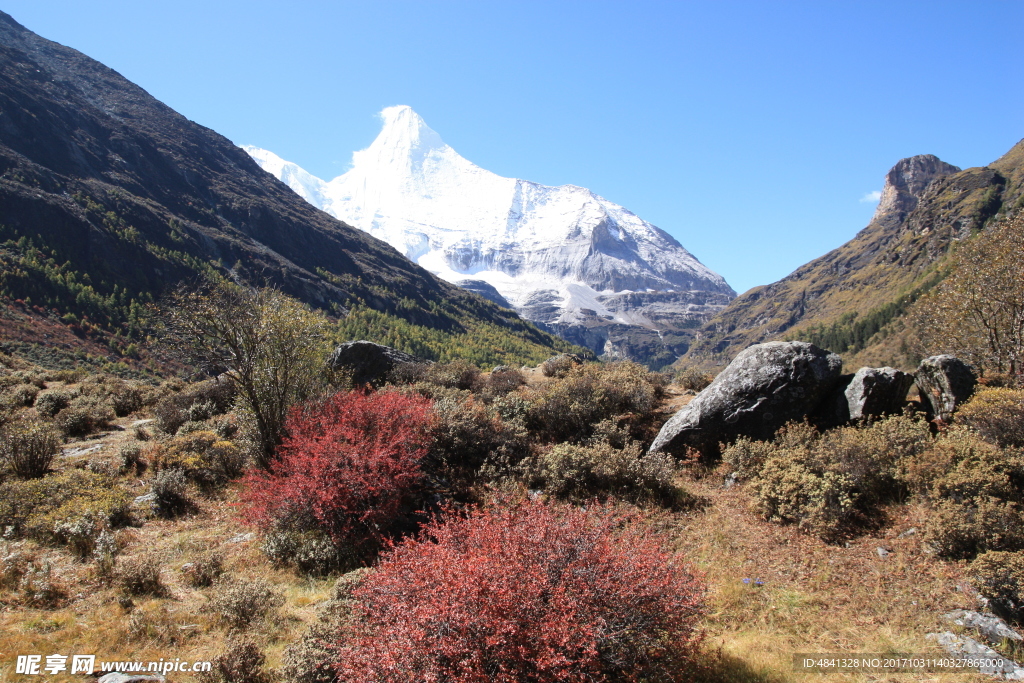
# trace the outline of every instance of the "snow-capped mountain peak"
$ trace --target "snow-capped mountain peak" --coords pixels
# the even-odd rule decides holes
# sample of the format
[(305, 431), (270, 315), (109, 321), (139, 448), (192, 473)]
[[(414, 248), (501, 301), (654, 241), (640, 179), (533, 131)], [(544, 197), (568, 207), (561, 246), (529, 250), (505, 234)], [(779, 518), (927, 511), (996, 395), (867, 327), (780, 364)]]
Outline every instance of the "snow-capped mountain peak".
[(354, 153), (351, 170), (327, 183), (269, 152), (253, 147), (244, 148), (264, 169), (280, 178), (308, 201), (331, 214), (386, 241), (413, 260), (443, 278), (456, 283), (471, 280), (482, 288), (494, 288), (525, 317), (558, 329), (595, 319), (654, 328), (651, 316), (622, 304), (624, 294), (659, 293), (681, 304), (680, 315), (691, 318), (727, 302), (735, 294), (723, 278), (700, 263), (671, 236), (625, 209), (579, 186), (552, 187), (496, 175), (466, 160), (440, 138), (410, 106), (393, 106), (381, 111), (382, 131), (368, 148)]

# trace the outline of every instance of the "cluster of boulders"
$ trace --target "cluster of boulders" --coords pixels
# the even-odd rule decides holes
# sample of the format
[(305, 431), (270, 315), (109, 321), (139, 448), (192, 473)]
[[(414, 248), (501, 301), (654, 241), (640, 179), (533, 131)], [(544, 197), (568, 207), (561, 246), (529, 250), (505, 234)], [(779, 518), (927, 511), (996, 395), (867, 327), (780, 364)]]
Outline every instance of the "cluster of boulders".
[(862, 368), (854, 374), (842, 375), (840, 357), (806, 342), (792, 341), (757, 344), (742, 351), (714, 381), (665, 423), (651, 447), (651, 453), (660, 451), (682, 456), (691, 448), (706, 454), (715, 453), (720, 443), (728, 443), (741, 436), (759, 439), (770, 439), (778, 428), (791, 421), (807, 419), (823, 429), (862, 419), (898, 413), (908, 404), (908, 392), (916, 382), (922, 408), (932, 417), (948, 422), (955, 408), (973, 393), (977, 377), (967, 364), (952, 356), (942, 355), (925, 359), (914, 375), (892, 368)]

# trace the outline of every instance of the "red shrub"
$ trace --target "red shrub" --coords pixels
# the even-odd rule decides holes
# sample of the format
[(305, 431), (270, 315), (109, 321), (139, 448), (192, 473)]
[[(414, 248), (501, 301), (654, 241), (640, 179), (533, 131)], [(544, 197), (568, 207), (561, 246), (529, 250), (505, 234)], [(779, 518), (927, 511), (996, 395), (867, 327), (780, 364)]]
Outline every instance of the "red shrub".
[(678, 559), (665, 552), (651, 528), (600, 506), (587, 511), (530, 501), (511, 508), (492, 508), (428, 525), (418, 540), (406, 539), (390, 551), (354, 594), (358, 615), (341, 645), (340, 678), (345, 681), (485, 683), (679, 680), (700, 639), (695, 627), (701, 613), (703, 585)]
[(336, 543), (357, 543), (361, 539), (379, 539), (386, 532), (423, 478), (419, 464), (429, 445), (430, 402), (422, 397), (395, 392), (365, 393), (355, 391), (337, 394), (326, 401), (301, 408), (293, 408), (286, 422), (288, 436), (281, 445), (272, 472), (253, 472), (247, 477), (246, 509), (250, 519), (266, 530), (288, 519), (315, 519), (317, 527), (328, 533)]

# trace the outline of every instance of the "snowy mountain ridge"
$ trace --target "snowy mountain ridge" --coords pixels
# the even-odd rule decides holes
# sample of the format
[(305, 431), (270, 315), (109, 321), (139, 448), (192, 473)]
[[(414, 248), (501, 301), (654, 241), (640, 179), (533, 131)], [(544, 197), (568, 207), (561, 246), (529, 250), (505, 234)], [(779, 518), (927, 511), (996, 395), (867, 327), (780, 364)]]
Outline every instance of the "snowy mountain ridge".
[[(387, 242), (421, 266), (447, 280), (475, 290), (492, 288), (523, 316), (563, 333), (568, 326), (594, 327), (595, 321), (659, 330), (669, 300), (677, 301), (678, 315), (703, 318), (736, 295), (723, 278), (703, 265), (667, 233), (585, 188), (569, 185), (553, 187), (490, 173), (460, 156), (407, 105), (382, 110), (383, 130), (368, 148), (354, 153), (351, 170), (327, 182), (268, 151), (250, 146), (243, 147), (259, 164), (316, 207)], [(603, 339), (586, 344), (598, 351), (614, 353)], [(653, 298), (660, 301), (653, 316), (644, 302)], [(632, 297), (634, 306), (627, 303), (629, 293), (653, 295)]]

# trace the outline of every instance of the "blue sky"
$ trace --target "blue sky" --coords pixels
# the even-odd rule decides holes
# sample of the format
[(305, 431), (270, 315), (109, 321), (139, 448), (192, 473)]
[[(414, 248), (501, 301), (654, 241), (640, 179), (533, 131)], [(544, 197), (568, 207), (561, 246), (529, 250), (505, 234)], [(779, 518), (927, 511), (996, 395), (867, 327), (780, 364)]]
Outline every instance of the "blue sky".
[(1024, 3), (1018, 0), (805, 2), (469, 1), (312, 0), (294, 3), (222, 0), (157, 3), (117, 0), (6, 0), (0, 7), (28, 28), (104, 62), (189, 118), (239, 143), (264, 147), (328, 180), (346, 170), (352, 151), (368, 146), (378, 130), (377, 112), (385, 106), (408, 103), (462, 156), (496, 173), (554, 185), (570, 183), (590, 188), (667, 231), (739, 291), (773, 281), (849, 239), (868, 222), (875, 206), (863, 197), (880, 189), (885, 172), (902, 157), (929, 152), (963, 168), (991, 163), (1024, 136), (1023, 52), (1018, 34), (1024, 23)]

